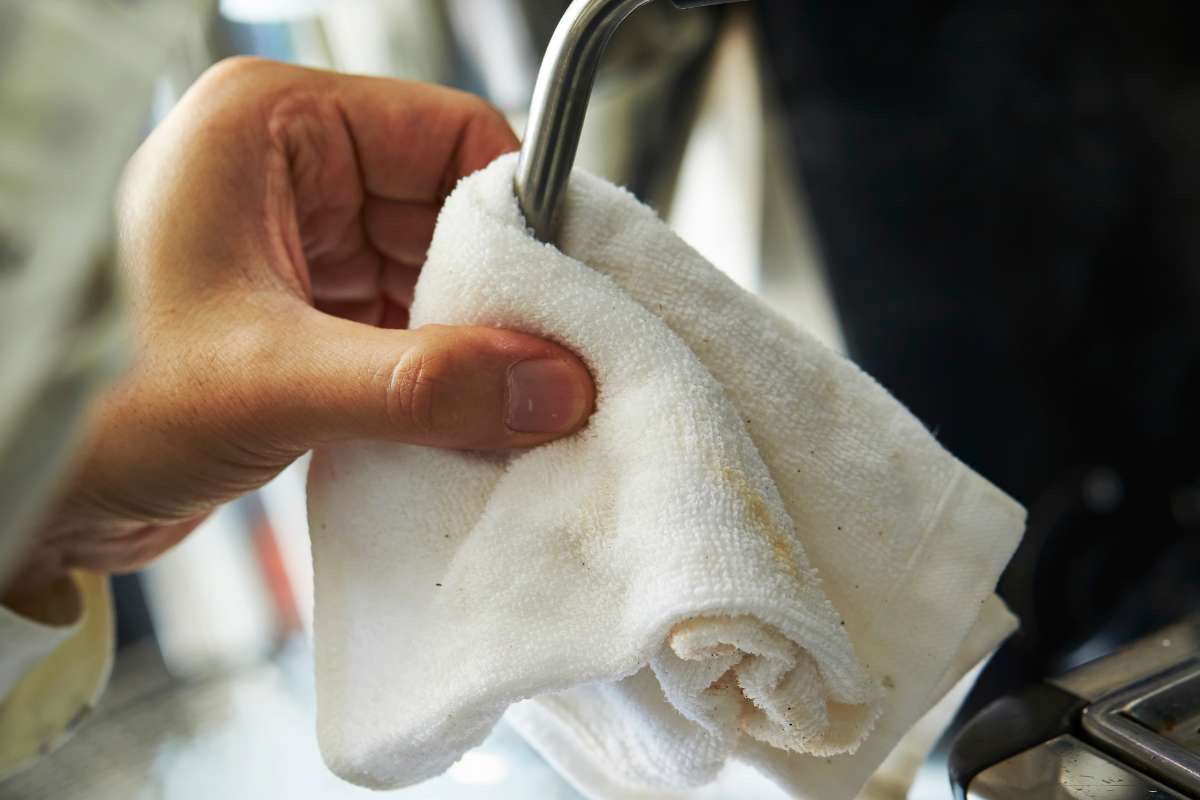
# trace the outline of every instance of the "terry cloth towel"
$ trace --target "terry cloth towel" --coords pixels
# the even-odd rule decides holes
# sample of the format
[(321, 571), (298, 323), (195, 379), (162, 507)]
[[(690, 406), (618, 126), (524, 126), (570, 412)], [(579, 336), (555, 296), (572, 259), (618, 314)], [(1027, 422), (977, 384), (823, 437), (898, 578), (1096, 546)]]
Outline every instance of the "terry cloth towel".
[(309, 473), (309, 509), (314, 552), (318, 735), (325, 760), (342, 777), (371, 787), (395, 787), (435, 776), (484, 738), (508, 708), (518, 730), (579, 788), (594, 797), (655, 797), (710, 781), (731, 756), (752, 763), (797, 797), (851, 798), (906, 730), (1012, 629), (1014, 621), (992, 591), (1023, 530), (1023, 509), (947, 453), (910, 413), (860, 370), (765, 308), (690, 249), (629, 193), (577, 171), (568, 189), (558, 249), (530, 237), (513, 196), (514, 157), (508, 155), (460, 183), (443, 208), (416, 292), (412, 324), (486, 325), (521, 330), (562, 342), (586, 360), (599, 387), (596, 411), (583, 432), (529, 451), (497, 456), (364, 441), (332, 445), (316, 452)]

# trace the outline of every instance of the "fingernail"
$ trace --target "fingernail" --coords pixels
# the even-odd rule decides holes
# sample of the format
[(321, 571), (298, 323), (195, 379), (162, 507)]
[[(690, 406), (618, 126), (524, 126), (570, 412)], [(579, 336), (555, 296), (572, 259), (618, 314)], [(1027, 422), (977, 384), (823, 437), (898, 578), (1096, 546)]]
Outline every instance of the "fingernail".
[(579, 379), (578, 368), (563, 361), (551, 359), (520, 361), (509, 368), (508, 377), (508, 405), (507, 426), (514, 431), (528, 433), (549, 433), (564, 432), (574, 427), (587, 407), (586, 388)]

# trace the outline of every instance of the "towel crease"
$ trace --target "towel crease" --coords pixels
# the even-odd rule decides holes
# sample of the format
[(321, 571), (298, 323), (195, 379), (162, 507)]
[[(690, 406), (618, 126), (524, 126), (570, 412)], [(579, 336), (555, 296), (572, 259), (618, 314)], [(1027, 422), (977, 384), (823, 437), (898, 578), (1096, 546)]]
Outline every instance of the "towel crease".
[(522, 330), (559, 341), (581, 355), (597, 379), (597, 410), (586, 429), (565, 440), (501, 458), (381, 442), (348, 442), (322, 448), (313, 456), (309, 491), (317, 599), (315, 616), (319, 739), (329, 766), (349, 780), (382, 788), (435, 776), (486, 735), (504, 711), (520, 732), (587, 795), (607, 797), (657, 797), (711, 780), (729, 757), (752, 763), (797, 797), (851, 798), (907, 728), (1014, 626), (992, 590), (1024, 526), (1022, 509), (943, 450), (914, 418), (864, 373), (772, 313), (705, 262), (630, 194), (583, 173), (572, 176), (557, 248), (531, 239), (510, 191), (515, 158), (508, 156), (461, 182), (443, 208), (412, 311), (413, 323), (488, 325)]

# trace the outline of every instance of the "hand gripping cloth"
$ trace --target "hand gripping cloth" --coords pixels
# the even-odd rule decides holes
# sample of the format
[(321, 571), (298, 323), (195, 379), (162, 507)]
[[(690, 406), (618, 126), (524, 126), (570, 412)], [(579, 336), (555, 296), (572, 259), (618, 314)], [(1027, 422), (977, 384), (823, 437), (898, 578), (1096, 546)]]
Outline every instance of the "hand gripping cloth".
[(710, 781), (730, 757), (750, 762), (796, 797), (851, 798), (906, 730), (1014, 627), (993, 589), (1023, 530), (1023, 509), (946, 452), (908, 411), (859, 369), (776, 315), (706, 262), (629, 193), (578, 171), (569, 185), (558, 248), (530, 237), (512, 194), (515, 157), (507, 156), (461, 182), (444, 206), (416, 292), (411, 322), (498, 326), (560, 341), (584, 358), (597, 381), (597, 409), (584, 431), (551, 444), (498, 456), (368, 441), (333, 444), (315, 453), (308, 482), (314, 556), (318, 736), (327, 764), (350, 781), (382, 789), (436, 776), (483, 739), (504, 714), (576, 786), (594, 797), (659, 797)]

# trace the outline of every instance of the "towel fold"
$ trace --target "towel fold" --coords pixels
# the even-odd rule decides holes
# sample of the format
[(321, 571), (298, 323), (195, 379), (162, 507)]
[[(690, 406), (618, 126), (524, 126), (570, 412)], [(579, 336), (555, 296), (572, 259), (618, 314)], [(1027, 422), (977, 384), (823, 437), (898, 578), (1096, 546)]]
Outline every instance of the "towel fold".
[(527, 452), (490, 456), (378, 442), (347, 442), (318, 450), (309, 473), (309, 507), (314, 554), (318, 733), (325, 760), (343, 778), (374, 787), (402, 786), (436, 775), (484, 738), (506, 709), (520, 732), (585, 793), (606, 797), (653, 797), (710, 781), (731, 756), (753, 763), (794, 795), (829, 800), (852, 796), (909, 726), (1012, 629), (1014, 621), (992, 591), (1023, 530), (1023, 509), (947, 453), (904, 408), (860, 370), (777, 316), (703, 260), (629, 194), (585, 173), (572, 176), (557, 249), (528, 235), (511, 190), (515, 158), (508, 156), (461, 182), (444, 206), (416, 293), (411, 322), (498, 326), (561, 341), (587, 361), (598, 386), (597, 410), (583, 432)]

